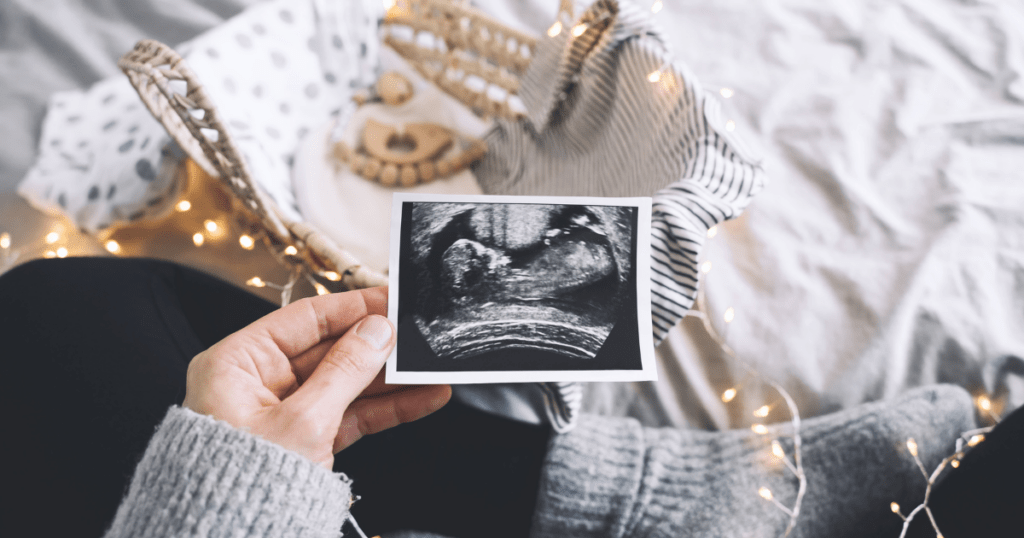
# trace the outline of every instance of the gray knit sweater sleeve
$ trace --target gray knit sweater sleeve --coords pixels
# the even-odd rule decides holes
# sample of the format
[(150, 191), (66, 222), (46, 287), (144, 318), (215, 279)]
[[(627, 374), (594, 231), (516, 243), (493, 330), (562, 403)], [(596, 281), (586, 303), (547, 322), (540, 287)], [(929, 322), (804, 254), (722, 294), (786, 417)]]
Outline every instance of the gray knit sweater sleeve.
[(180, 407), (172, 407), (155, 433), (135, 473), (126, 496), (118, 510), (106, 537), (337, 537), (348, 514), (351, 483), (345, 475), (328, 471), (298, 454), (235, 428), (228, 424)]

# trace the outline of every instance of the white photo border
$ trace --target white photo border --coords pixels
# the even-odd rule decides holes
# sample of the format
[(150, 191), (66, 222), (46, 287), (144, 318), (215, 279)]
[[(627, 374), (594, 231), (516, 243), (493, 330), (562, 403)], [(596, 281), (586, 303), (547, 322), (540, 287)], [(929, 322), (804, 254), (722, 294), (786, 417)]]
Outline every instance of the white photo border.
[(387, 360), (385, 382), (389, 384), (469, 384), (566, 381), (587, 382), (609, 381), (613, 382), (656, 381), (658, 377), (654, 352), (651, 313), (651, 251), (650, 247), (652, 199), (648, 197), (593, 197), (424, 194), (395, 192), (392, 197), (389, 262), (388, 319), (398, 328), (399, 283), (401, 255), (402, 207), (405, 202), (488, 204), (534, 204), (635, 207), (639, 210), (637, 215), (636, 268), (636, 287), (638, 344), (642, 368), (638, 370), (523, 370), (438, 372), (428, 371), (397, 371), (397, 345)]

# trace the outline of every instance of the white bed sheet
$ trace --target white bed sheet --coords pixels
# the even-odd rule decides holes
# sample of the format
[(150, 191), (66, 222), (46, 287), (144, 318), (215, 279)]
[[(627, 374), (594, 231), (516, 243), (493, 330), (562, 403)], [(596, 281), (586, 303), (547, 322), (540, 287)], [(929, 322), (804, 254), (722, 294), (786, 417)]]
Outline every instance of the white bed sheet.
[[(1024, 3), (995, 1), (902, 0), (885, 2), (724, 0), (666, 2), (661, 17), (676, 54), (690, 65), (707, 89), (730, 88), (734, 96), (723, 100), (741, 138), (760, 149), (772, 182), (739, 220), (725, 224), (703, 254), (714, 265), (705, 282), (709, 310), (723, 332), (722, 313), (731, 305), (736, 313), (726, 339), (741, 357), (791, 392), (806, 417), (898, 394), (913, 386), (948, 381), (995, 397), (998, 412), (1024, 404), (1024, 54)], [(663, 381), (631, 394), (622, 387), (592, 387), (591, 407), (611, 412), (644, 413), (648, 421), (718, 428), (748, 426), (758, 405), (781, 401), (710, 344), (699, 323), (687, 323), (660, 348)], [(725, 406), (718, 396), (730, 386), (742, 386), (735, 401)], [(786, 418), (773, 410), (770, 421)]]
[[(735, 93), (723, 102), (742, 139), (762, 152), (772, 182), (741, 218), (723, 226), (703, 254), (714, 266), (706, 281), (709, 310), (719, 319), (726, 307), (735, 307), (736, 319), (728, 328), (728, 342), (763, 374), (785, 385), (807, 417), (900, 393), (912, 386), (947, 381), (996, 396), (997, 409), (1024, 404), (1024, 92), (1024, 4), (1004, 1), (896, 0), (885, 2), (720, 0), (716, 1), (669, 0), (659, 15), (672, 49), (710, 89), (729, 88)], [(116, 60), (140, 38), (151, 37), (171, 44), (186, 40), (255, 2), (244, 0), (197, 1), (57, 2), (45, 8), (30, 0), (11, 0), (0, 5), (0, 117), (4, 142), (0, 147), (0, 228), (22, 227), (27, 208), (11, 201), (16, 185), (33, 161), (46, 99), (52, 91), (83, 87), (117, 73)], [(612, 414), (632, 414), (648, 423), (720, 428), (750, 424), (752, 409), (773, 397), (721, 355), (695, 323), (686, 322), (660, 348), (661, 381), (653, 384), (592, 384), (585, 408)], [(556, 1), (486, 2), (485, 7), (512, 24), (540, 33), (552, 19)], [(741, 384), (738, 399), (726, 407), (718, 398), (722, 389)]]

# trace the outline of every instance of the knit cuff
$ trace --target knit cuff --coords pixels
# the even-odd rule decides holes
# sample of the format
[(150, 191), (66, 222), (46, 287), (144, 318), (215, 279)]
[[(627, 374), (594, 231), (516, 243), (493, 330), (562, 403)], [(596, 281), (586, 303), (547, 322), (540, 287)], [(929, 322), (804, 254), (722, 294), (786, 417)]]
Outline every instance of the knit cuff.
[(348, 514), (351, 482), (344, 475), (331, 472), (296, 453), (237, 429), (228, 424), (180, 407), (172, 407), (154, 435), (136, 470), (126, 497), (119, 508), (107, 537), (152, 536), (186, 536), (337, 537)]
[(639, 491), (644, 464), (644, 448), (643, 429), (636, 420), (629, 418), (582, 415), (576, 428), (567, 434), (554, 436), (545, 459), (531, 535), (536, 538), (573, 536), (577, 538), (622, 536), (631, 517)]

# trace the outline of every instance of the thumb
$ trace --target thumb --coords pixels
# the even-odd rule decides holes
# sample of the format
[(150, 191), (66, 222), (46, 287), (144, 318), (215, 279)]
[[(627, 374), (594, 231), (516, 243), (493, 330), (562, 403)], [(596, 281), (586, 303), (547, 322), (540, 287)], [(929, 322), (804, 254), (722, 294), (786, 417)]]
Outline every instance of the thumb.
[(357, 322), (330, 348), (311, 375), (288, 400), (290, 404), (296, 405), (327, 417), (334, 427), (340, 425), (345, 410), (364, 390), (374, 379), (384, 365), (395, 343), (394, 328), (388, 319), (379, 315), (370, 315)]

